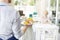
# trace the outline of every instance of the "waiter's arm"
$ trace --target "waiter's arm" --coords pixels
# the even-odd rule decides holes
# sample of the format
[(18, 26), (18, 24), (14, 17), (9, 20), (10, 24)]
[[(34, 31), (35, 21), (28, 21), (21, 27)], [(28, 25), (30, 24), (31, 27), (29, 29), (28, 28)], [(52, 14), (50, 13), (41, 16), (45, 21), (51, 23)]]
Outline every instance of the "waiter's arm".
[(13, 23), (12, 29), (13, 31), (14, 36), (18, 39), (24, 34), (28, 27), (28, 26), (23, 27), (21, 31), (21, 25), (20, 18), (19, 14), (16, 14), (16, 17)]

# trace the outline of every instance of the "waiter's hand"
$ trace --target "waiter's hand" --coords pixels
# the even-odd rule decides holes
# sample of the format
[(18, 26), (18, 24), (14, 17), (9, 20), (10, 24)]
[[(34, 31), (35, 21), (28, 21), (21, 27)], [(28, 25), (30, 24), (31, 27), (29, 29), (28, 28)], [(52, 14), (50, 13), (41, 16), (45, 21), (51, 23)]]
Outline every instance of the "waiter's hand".
[(25, 25), (27, 27), (32, 27), (31, 21), (29, 24)]
[(33, 26), (32, 25), (30, 22), (29, 24), (25, 25), (22, 29), (23, 33), (25, 33), (28, 28)]

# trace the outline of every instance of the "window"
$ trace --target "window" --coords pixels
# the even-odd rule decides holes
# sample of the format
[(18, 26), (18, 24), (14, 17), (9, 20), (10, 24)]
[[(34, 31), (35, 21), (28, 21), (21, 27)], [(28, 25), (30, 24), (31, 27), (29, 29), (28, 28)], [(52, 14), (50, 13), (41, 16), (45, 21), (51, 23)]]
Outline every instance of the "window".
[(19, 5), (28, 6), (26, 5), (34, 6), (35, 4), (35, 0), (14, 0), (14, 5)]

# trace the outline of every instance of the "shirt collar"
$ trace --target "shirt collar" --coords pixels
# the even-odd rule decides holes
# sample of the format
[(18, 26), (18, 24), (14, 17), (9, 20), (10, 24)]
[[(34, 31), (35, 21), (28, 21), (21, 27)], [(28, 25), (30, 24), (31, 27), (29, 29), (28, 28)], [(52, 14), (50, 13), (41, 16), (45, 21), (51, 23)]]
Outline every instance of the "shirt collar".
[(5, 6), (9, 5), (9, 4), (2, 2), (0, 2), (0, 6)]

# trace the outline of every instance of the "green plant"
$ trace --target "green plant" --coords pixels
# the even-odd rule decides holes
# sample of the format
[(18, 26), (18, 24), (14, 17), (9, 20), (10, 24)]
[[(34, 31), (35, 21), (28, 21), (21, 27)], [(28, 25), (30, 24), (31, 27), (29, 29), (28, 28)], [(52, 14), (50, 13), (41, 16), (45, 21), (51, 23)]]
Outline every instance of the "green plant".
[(52, 3), (50, 4), (53, 8), (55, 4), (55, 0), (51, 0), (50, 2)]
[(35, 0), (31, 0), (31, 2), (29, 3), (31, 6), (35, 5)]
[(14, 4), (17, 5), (20, 3), (17, 1), (16, 0)]

